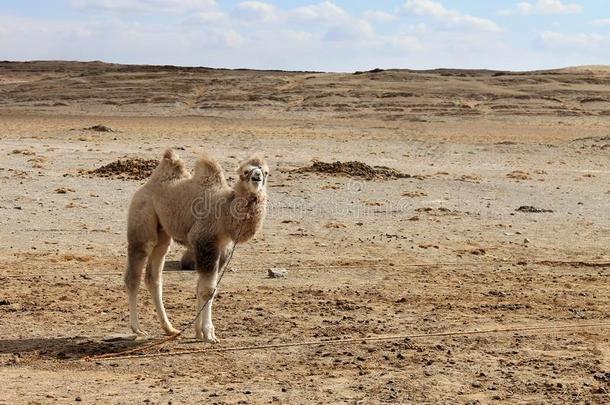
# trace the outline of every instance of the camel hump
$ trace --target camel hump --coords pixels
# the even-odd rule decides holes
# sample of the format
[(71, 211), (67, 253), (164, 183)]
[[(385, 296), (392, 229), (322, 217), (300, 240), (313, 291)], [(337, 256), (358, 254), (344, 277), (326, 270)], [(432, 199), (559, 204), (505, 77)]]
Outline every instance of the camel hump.
[(197, 160), (194, 171), (194, 179), (202, 184), (209, 185), (226, 185), (223, 169), (215, 158), (206, 154), (204, 154)]
[(184, 162), (173, 149), (166, 149), (163, 154), (163, 156), (158, 165), (149, 178), (149, 182), (158, 182), (178, 180), (186, 179), (190, 178), (190, 175), (186, 169)]

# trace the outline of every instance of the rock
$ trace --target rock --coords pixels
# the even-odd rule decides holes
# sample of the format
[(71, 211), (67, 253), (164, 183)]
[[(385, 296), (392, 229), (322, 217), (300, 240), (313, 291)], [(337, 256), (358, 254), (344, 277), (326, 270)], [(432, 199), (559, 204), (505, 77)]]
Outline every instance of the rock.
[(595, 394), (607, 394), (608, 392), (607, 388), (603, 386), (600, 385), (600, 386), (593, 388), (592, 391)]
[(610, 372), (596, 372), (593, 376), (593, 378), (599, 381), (610, 383)]
[(285, 278), (287, 275), (287, 270), (283, 268), (272, 268), (268, 269), (268, 274), (269, 278)]
[(14, 353), (16, 354), (13, 354), (8, 363), (10, 365), (19, 365), (21, 362), (21, 358), (19, 353)]
[(530, 243), (530, 240), (528, 238), (524, 238), (523, 243), (528, 244)]

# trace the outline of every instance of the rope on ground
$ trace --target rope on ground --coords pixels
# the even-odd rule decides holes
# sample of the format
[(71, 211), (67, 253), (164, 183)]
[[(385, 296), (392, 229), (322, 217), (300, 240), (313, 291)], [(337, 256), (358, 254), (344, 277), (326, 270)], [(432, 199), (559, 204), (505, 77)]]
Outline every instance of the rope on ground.
[[(463, 331), (454, 331), (433, 333), (411, 334), (384, 336), (378, 336), (359, 338), (350, 338), (330, 340), (321, 340), (271, 344), (225, 347), (215, 347), (200, 349), (172, 351), (167, 352), (147, 353), (136, 355), (131, 354), (154, 346), (152, 345), (141, 347), (127, 351), (115, 353), (111, 353), (83, 358), (86, 361), (109, 360), (137, 359), (156, 357), (178, 356), (192, 354), (213, 353), (243, 351), (264, 350), (270, 349), (287, 348), (307, 346), (321, 346), (354, 343), (361, 343), (426, 338), (457, 336), (467, 336), (484, 334), (538, 331), (547, 332), (551, 331), (581, 329), (600, 328), (610, 327), (610, 322), (606, 323), (583, 324), (567, 325), (552, 325), (490, 329)], [(161, 344), (168, 340), (163, 340), (159, 342)]]
[[(379, 264), (370, 264), (366, 263), (351, 265), (328, 265), (306, 266), (283, 266), (279, 265), (276, 267), (284, 267), (290, 270), (306, 270), (347, 269), (367, 268), (371, 269), (393, 267), (397, 268), (406, 267), (454, 267), (475, 266), (499, 264), (519, 266), (524, 265), (559, 266), (563, 265), (570, 266), (599, 267), (610, 267), (610, 261), (606, 260), (578, 260), (574, 261), (560, 260), (541, 260), (529, 262), (495, 260), (497, 261), (459, 262), (419, 263), (410, 263), (391, 266), (389, 263)], [(30, 279), (36, 277), (54, 277), (79, 276), (83, 278), (97, 276), (119, 276), (123, 273), (115, 272), (101, 272), (97, 273), (66, 273), (56, 274), (52, 273), (22, 274), (10, 274), (0, 275), (0, 278), (26, 278)], [(164, 270), (163, 273), (176, 273), (193, 274), (194, 272), (190, 270)], [(265, 271), (270, 267), (251, 267), (248, 271), (240, 270), (240, 272), (250, 272)]]

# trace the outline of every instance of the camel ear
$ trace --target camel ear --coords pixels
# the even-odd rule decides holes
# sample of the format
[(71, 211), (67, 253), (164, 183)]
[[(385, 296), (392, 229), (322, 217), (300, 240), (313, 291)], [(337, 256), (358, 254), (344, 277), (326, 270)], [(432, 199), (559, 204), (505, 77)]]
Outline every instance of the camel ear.
[(169, 148), (165, 150), (163, 156), (164, 159), (167, 159), (173, 163), (178, 160), (180, 159), (176, 152), (173, 149)]

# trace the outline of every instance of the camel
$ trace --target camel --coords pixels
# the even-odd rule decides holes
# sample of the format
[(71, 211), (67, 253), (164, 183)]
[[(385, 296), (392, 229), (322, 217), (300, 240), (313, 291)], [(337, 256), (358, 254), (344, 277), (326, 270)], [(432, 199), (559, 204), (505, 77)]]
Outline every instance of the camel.
[(237, 172), (238, 178), (233, 187), (228, 186), (222, 167), (214, 158), (204, 154), (197, 162), (192, 175), (187, 171), (184, 163), (173, 150), (168, 149), (146, 183), (135, 192), (129, 208), (127, 234), (128, 243), (127, 268), (124, 279), (128, 295), (130, 316), (129, 321), (132, 331), (141, 337), (147, 335), (140, 327), (138, 317), (137, 298), (141, 276), (146, 267), (145, 283), (151, 294), (158, 318), (165, 333), (172, 336), (181, 333), (169, 322), (162, 300), (162, 273), (166, 255), (172, 239), (187, 248), (182, 260), (183, 266), (194, 264), (198, 274), (196, 293), (197, 301), (197, 317), (195, 322), (196, 338), (211, 343), (218, 343), (212, 319), (212, 308), (218, 277), (235, 245), (246, 242), (252, 238), (261, 227), (266, 213), (266, 189), (269, 172), (268, 165), (263, 157), (255, 154), (240, 164)]

